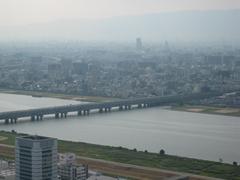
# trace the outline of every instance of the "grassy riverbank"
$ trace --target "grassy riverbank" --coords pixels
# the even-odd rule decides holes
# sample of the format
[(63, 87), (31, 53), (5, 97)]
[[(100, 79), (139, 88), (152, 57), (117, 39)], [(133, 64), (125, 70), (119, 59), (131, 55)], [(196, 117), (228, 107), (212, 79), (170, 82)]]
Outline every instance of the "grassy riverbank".
[(32, 91), (15, 90), (5, 89), (0, 89), (0, 93), (16, 94), (25, 95), (33, 96), (38, 97), (45, 97), (56, 98), (72, 100), (82, 101), (91, 102), (104, 102), (116, 100), (117, 98), (104, 97), (96, 96), (84, 96), (68, 94), (52, 93), (48, 92)]
[[(156, 153), (140, 152), (120, 147), (103, 146), (97, 145), (78, 142), (74, 142), (58, 140), (58, 147), (60, 152), (71, 152), (75, 153), (80, 156), (90, 157), (92, 158), (101, 159), (118, 162), (137, 165), (158, 168), (190, 173), (208, 176), (234, 180), (240, 180), (240, 166), (236, 166), (215, 162), (194, 159), (174, 156), (166, 155), (161, 155)], [(2, 138), (0, 144), (13, 145), (15, 144), (15, 138), (17, 134), (13, 133), (5, 132), (0, 131), (0, 135)], [(10, 151), (8, 155), (4, 154), (4, 156), (10, 157), (14, 158)]]
[(205, 106), (201, 106), (193, 105), (195, 106), (189, 105), (183, 105), (181, 106), (173, 106), (171, 109), (173, 110), (182, 111), (198, 113), (214, 114), (219, 115), (233, 116), (240, 117), (240, 108), (222, 107)]

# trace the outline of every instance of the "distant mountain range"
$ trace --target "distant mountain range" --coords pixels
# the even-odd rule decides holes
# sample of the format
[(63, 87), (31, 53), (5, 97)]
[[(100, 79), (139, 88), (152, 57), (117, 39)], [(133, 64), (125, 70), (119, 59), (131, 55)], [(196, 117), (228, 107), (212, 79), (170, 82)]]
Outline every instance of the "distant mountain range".
[(117, 17), (94, 20), (81, 19), (69, 20), (62, 20), (53, 22), (27, 25), (24, 26), (0, 27), (0, 40), (79, 40), (88, 41), (86, 40), (95, 41), (131, 41), (137, 37), (140, 37), (147, 41), (162, 41), (166, 40), (175, 41), (229, 41), (240, 42), (240, 10), (215, 10), (213, 11), (188, 11), (168, 13), (146, 14), (147, 15)]

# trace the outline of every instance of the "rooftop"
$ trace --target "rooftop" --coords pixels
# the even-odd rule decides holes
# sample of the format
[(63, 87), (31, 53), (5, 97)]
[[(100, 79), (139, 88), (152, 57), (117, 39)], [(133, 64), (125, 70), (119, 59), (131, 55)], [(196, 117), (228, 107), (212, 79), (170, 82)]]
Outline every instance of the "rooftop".
[(35, 140), (44, 140), (53, 139), (49, 137), (40, 136), (36, 135), (27, 135), (29, 136), (26, 136), (16, 137), (22, 139)]

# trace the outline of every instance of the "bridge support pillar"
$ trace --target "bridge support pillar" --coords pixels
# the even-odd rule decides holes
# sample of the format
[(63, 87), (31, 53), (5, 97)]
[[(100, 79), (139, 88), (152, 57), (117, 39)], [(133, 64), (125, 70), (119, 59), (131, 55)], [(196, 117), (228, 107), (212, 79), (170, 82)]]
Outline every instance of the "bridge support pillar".
[(5, 119), (5, 124), (9, 124), (9, 119)]
[(56, 119), (60, 118), (59, 117), (59, 113), (56, 113), (55, 116)]
[(17, 122), (17, 118), (11, 118), (11, 123), (16, 123)]
[(128, 109), (128, 105), (125, 105), (124, 109), (127, 110)]
[(33, 114), (31, 117), (31, 121), (35, 121), (35, 116)]
[(81, 116), (82, 115), (82, 111), (80, 109), (77, 114), (79, 115), (77, 116)]
[(64, 118), (68, 117), (67, 116), (67, 112), (64, 112), (66, 113), (62, 113), (64, 114)]
[(142, 108), (142, 104), (138, 104), (138, 108)]
[(83, 113), (84, 117), (86, 114), (86, 110), (84, 110)]
[(110, 112), (111, 111), (111, 107), (106, 107), (104, 111), (106, 112)]
[(10, 121), (12, 125), (14, 122), (14, 118), (11, 118)]
[(89, 115), (90, 114), (90, 110), (86, 110), (86, 114)]
[(103, 109), (101, 107), (99, 110), (99, 113), (102, 113), (103, 111)]
[(64, 116), (64, 114), (62, 113), (60, 113), (60, 117), (63, 118)]
[(122, 111), (123, 109), (123, 107), (121, 106), (119, 106), (119, 110)]

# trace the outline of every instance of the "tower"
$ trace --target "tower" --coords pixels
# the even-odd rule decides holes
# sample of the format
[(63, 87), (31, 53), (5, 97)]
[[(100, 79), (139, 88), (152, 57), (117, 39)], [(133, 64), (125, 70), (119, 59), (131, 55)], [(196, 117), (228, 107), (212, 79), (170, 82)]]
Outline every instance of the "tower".
[(141, 38), (137, 38), (136, 41), (136, 46), (137, 50), (142, 50), (142, 42)]

